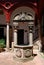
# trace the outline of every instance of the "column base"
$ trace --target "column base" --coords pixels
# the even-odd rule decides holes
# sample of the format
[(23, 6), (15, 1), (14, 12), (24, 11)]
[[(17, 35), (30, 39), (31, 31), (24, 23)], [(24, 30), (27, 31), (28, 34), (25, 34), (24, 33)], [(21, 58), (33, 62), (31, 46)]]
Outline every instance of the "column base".
[(14, 53), (15, 53), (13, 58), (17, 60), (24, 61), (26, 61), (33, 58), (32, 55), (33, 57), (33, 46), (20, 46), (16, 45), (15, 47), (14, 45)]
[(11, 50), (8, 48), (6, 48), (6, 51), (9, 52)]

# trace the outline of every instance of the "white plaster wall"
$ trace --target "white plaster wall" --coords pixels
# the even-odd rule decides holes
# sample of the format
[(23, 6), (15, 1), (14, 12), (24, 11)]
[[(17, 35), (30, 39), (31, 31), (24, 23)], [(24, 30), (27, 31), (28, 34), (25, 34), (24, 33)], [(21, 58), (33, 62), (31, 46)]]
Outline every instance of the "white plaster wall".
[(5, 15), (3, 14), (1, 15), (0, 16), (0, 26), (2, 23), (2, 25), (6, 24)]

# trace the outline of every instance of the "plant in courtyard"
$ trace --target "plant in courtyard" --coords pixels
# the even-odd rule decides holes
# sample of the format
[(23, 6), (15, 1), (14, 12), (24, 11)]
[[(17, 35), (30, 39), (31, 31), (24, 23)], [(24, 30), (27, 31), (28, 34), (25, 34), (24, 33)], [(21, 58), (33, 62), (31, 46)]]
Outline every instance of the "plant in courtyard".
[(0, 39), (0, 48), (4, 48), (5, 46), (5, 40), (4, 39)]

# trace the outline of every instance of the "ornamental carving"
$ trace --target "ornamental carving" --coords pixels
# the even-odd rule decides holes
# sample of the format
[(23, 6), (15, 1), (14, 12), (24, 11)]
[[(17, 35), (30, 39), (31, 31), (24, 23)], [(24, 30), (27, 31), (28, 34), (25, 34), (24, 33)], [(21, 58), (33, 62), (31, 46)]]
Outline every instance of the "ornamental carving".
[(26, 57), (30, 57), (32, 54), (32, 50), (28, 49), (24, 51), (25, 58)]
[(16, 56), (20, 58), (22, 55), (22, 53), (20, 49), (17, 49), (16, 52)]

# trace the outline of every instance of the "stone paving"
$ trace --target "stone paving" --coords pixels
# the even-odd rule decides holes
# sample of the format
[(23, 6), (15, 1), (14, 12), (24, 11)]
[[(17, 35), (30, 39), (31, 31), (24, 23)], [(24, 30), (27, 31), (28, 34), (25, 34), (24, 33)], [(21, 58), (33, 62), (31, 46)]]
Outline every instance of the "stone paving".
[(34, 60), (30, 60), (26, 62), (15, 61), (13, 58), (14, 53), (12, 52), (5, 52), (7, 51), (0, 53), (0, 65), (44, 65), (44, 59), (40, 54), (38, 51), (37, 57), (36, 55), (33, 59)]

